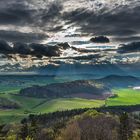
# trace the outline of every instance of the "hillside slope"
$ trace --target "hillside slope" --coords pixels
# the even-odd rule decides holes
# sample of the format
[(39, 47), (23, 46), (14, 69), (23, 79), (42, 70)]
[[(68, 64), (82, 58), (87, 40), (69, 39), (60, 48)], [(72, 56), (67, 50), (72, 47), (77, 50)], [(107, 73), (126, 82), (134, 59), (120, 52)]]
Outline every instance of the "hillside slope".
[(20, 95), (25, 96), (33, 97), (48, 98), (52, 98), (69, 97), (79, 97), (97, 99), (103, 99), (107, 98), (111, 94), (110, 90), (102, 85), (92, 81), (81, 80), (78, 81), (68, 82), (64, 83), (60, 83), (52, 84), (45, 86), (35, 86), (23, 89), (20, 91)]

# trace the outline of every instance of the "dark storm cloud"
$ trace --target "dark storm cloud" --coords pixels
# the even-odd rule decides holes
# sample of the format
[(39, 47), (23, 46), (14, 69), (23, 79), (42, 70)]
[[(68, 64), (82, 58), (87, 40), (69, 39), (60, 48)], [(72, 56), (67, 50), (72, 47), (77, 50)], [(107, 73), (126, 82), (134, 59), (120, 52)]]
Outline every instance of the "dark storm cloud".
[[(68, 9), (67, 5), (63, 5), (66, 1), (62, 0), (58, 1), (44, 0), (7, 0), (3, 1), (0, 1), (0, 25), (8, 26), (9, 25), (17, 26), (28, 27), (34, 32), (38, 32), (37, 31), (33, 29), (37, 29), (40, 30), (44, 32), (51, 31), (55, 33), (60, 31), (62, 29), (63, 25), (62, 23), (68, 24), (71, 23), (76, 23), (73, 25), (79, 26), (81, 27), (81, 31), (98, 35), (112, 36), (118, 40), (122, 41), (124, 38), (124, 41), (128, 38), (135, 36), (140, 33), (140, 25), (139, 27), (140, 19), (140, 2), (138, 1), (129, 5), (117, 5), (113, 8), (115, 9), (109, 10), (112, 5), (111, 1), (110, 3), (110, 7), (107, 7), (102, 3), (98, 0), (91, 1), (91, 3), (97, 1), (97, 4), (95, 5), (91, 8), (87, 8), (85, 4), (85, 6), (80, 6), (83, 8), (76, 8), (75, 4), (73, 4), (73, 10), (68, 11), (67, 8)], [(14, 41), (13, 37), (8, 36), (6, 40)], [(18, 41), (22, 41), (22, 42), (26, 40), (26, 36), (23, 36), (23, 40), (16, 40)], [(27, 41), (25, 42), (30, 42), (31, 37), (29, 35), (29, 39), (27, 36)], [(6, 37), (2, 37), (2, 39), (6, 39)], [(34, 40), (37, 38), (33, 36)], [(129, 0), (125, 0), (125, 1), (130, 2)], [(90, 2), (87, 0), (87, 4)], [(100, 9), (99, 12), (98, 11), (97, 13), (98, 9)], [(81, 1), (76, 1), (79, 2)]]
[(91, 42), (98, 43), (109, 43), (110, 42), (109, 38), (108, 38), (104, 36), (97, 36), (99, 37), (94, 37), (90, 39)]
[(86, 9), (78, 9), (71, 12), (68, 12), (64, 14), (64, 18), (66, 21), (66, 19), (70, 21), (68, 22), (74, 22), (81, 26), (82, 27), (81, 29), (82, 31), (92, 33), (96, 35), (109, 35), (118, 37), (119, 36), (126, 36), (128, 37), (134, 35), (139, 34), (140, 30), (140, 25), (139, 27), (140, 19), (140, 5), (137, 5), (137, 7), (131, 8), (125, 7), (127, 6), (122, 6), (117, 9), (114, 9), (115, 11), (116, 12), (112, 11), (106, 12), (106, 9), (102, 9), (102, 12), (98, 13), (93, 12)]
[(42, 17), (41, 18), (43, 22), (50, 21), (52, 19), (56, 17), (60, 17), (60, 12), (63, 8), (61, 4), (62, 3), (56, 2), (54, 2), (50, 4), (48, 10), (44, 10), (42, 14)]
[(124, 29), (119, 28), (121, 29), (116, 30), (118, 29), (108, 29), (104, 30), (104, 28), (102, 32), (101, 30), (98, 34), (98, 31), (96, 31), (98, 35), (99, 34), (105, 35), (116, 36), (129, 36), (138, 34), (138, 31), (131, 29), (126, 29), (122, 28)]
[(8, 43), (2, 40), (0, 40), (0, 53), (7, 54), (11, 52), (12, 52), (12, 50), (11, 46), (8, 45)]
[(13, 54), (28, 55), (30, 55), (38, 57), (48, 56), (49, 57), (55, 56), (59, 56), (61, 52), (60, 53), (59, 47), (55, 46), (51, 46), (40, 44), (34, 43), (30, 44), (20, 43), (14, 43), (14, 46), (12, 51), (10, 52)]
[(20, 25), (25, 24), (29, 23), (28, 24), (32, 22), (31, 13), (34, 11), (25, 11), (21, 9), (8, 9), (5, 11), (0, 11), (0, 24), (3, 25), (8, 24), (12, 24), (16, 25), (14, 24)]
[(51, 20), (51, 21), (55, 18), (59, 16), (60, 12), (62, 9), (63, 8), (60, 2), (54, 1), (50, 2), (46, 1), (43, 2), (46, 4), (47, 4), (45, 8), (42, 6), (43, 7), (39, 7), (35, 6), (33, 2), (28, 0), (21, 0), (23, 1), (15, 0), (15, 3), (14, 0), (10, 4), (10, 1), (3, 3), (2, 2), (3, 6), (0, 10), (0, 24), (5, 25), (5, 24), (20, 25), (27, 25), (31, 24), (33, 26), (40, 26), (44, 25)]
[(0, 30), (0, 38), (1, 40), (5, 40), (11, 42), (18, 42), (16, 41), (23, 42), (27, 42), (25, 43), (34, 42), (39, 42), (49, 36), (46, 35), (44, 34), (39, 33), (41, 34), (37, 33), (24, 33), (16, 31), (10, 31)]
[(10, 2), (12, 3), (8, 2), (10, 3), (7, 2), (3, 3), (0, 2), (1, 3), (0, 14), (0, 23), (1, 25), (5, 25), (9, 24), (16, 25), (28, 24), (32, 22), (33, 20), (32, 16), (35, 11), (32, 9), (27, 9), (29, 8), (25, 6), (24, 1), (21, 3), (20, 1), (20, 3), (15, 1), (14, 3)]
[(129, 53), (134, 52), (140, 52), (140, 42), (131, 42), (133, 43), (125, 44), (121, 45), (121, 46), (118, 50), (119, 53), (127, 53), (131, 52)]
[(114, 41), (121, 41), (123, 44), (123, 42), (127, 42), (140, 41), (140, 36), (134, 36), (122, 37), (123, 36), (119, 37), (118, 36), (111, 39)]
[(17, 54), (26, 56), (29, 55), (35, 56), (39, 58), (43, 57), (44, 56), (50, 57), (55, 56), (60, 56), (61, 54), (61, 50), (64, 50), (71, 47), (69, 45), (68, 43), (61, 43), (53, 46), (51, 45), (42, 44), (34, 43), (28, 43), (30, 44), (18, 42), (13, 43), (13, 47), (10, 46), (6, 41), (2, 40), (0, 40), (0, 53), (5, 54), (3, 55)]
[[(55, 19), (59, 20), (58, 18), (62, 9), (62, 7), (61, 3), (53, 1), (51, 2), (45, 1), (46, 7), (42, 7), (44, 6), (39, 7), (33, 3), (35, 2), (31, 0), (7, 0), (4, 2), (5, 1), (0, 1), (0, 26), (3, 26), (8, 27), (9, 30), (8, 31), (0, 30), (0, 39), (1, 39), (12, 42), (16, 41), (23, 42), (40, 42), (40, 41), (45, 39), (46, 35), (45, 35), (47, 32), (48, 31), (53, 29), (53, 23), (54, 25), (56, 24), (57, 26), (57, 22)], [(32, 33), (26, 33), (27, 29), (25, 32), (23, 28), (23, 33), (17, 31), (21, 27), (28, 27), (31, 32)], [(41, 31), (42, 32), (46, 32), (46, 33), (43, 34), (37, 33)], [(12, 30), (11, 32), (10, 26), (12, 26)], [(19, 26), (18, 27), (18, 28), (15, 27)]]
[(54, 56), (59, 56), (60, 54), (60, 52), (59, 47), (55, 46), (47, 46), (47, 45), (32, 43), (34, 44), (19, 43), (20, 42), (14, 43), (13, 47), (12, 47), (9, 45), (4, 41), (0, 41), (0, 53), (2, 53), (6, 55), (13, 54), (26, 55), (30, 55), (38, 57), (47, 56), (49, 57)]

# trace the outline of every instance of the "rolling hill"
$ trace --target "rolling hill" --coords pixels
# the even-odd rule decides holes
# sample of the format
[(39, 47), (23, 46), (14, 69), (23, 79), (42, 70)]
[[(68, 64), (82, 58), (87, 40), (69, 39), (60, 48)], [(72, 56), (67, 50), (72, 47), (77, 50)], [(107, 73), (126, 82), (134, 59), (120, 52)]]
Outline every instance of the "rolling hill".
[(20, 91), (19, 95), (23, 96), (45, 98), (59, 98), (63, 97), (66, 98), (73, 97), (77, 97), (81, 98), (81, 97), (85, 98), (96, 99), (105, 99), (110, 96), (111, 92), (108, 88), (104, 87), (104, 85), (102, 84), (97, 83), (93, 81), (83, 80), (79, 80), (77, 81), (62, 83), (60, 83), (52, 84), (44, 86), (36, 86), (25, 88)]

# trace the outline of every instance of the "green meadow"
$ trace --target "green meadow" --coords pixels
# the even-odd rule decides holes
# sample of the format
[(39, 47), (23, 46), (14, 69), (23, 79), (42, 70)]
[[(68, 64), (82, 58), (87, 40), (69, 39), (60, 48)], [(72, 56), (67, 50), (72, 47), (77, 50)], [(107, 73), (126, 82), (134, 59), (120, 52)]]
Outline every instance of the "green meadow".
[(105, 101), (106, 100), (93, 100), (77, 98), (65, 98), (51, 99), (47, 99), (35, 98), (19, 96), (18, 93), (18, 89), (14, 90), (16, 91), (15, 93), (17, 94), (11, 94), (15, 91), (13, 90), (12, 89), (11, 93), (9, 89), (4, 93), (0, 93), (0, 98), (4, 98), (9, 100), (10, 101), (19, 105), (19, 108), (17, 109), (0, 109), (0, 123), (16, 122), (29, 115), (29, 114), (33, 114), (46, 113), (58, 111), (75, 109), (82, 108), (89, 108), (100, 107), (104, 105), (109, 106), (129, 105), (136, 105), (140, 104), (140, 92), (139, 90), (127, 89), (116, 89), (112, 90), (113, 94), (117, 95), (116, 96), (109, 98)]
[(44, 100), (42, 99), (31, 98), (25, 97), (21, 97), (17, 95), (13, 95), (8, 93), (4, 94), (0, 94), (0, 97), (5, 98), (14, 103), (16, 103), (20, 106), (19, 107), (18, 109), (0, 109), (0, 123), (14, 122), (17, 121), (22, 120), (20, 119), (26, 116), (31, 113), (34, 113), (32, 109), (35, 108), (33, 107), (39, 104)]
[(33, 114), (46, 113), (58, 111), (67, 110), (78, 108), (86, 108), (99, 107), (105, 104), (105, 101), (101, 100), (92, 100), (76, 98), (72, 98), (68, 99), (64, 98), (56, 99), (44, 99), (27, 97), (19, 96), (18, 94), (14, 94), (6, 93), (4, 94), (0, 94), (0, 97), (5, 98), (9, 100), (14, 103), (16, 103), (21, 107), (18, 109), (1, 109), (0, 112), (0, 123), (16, 122), (21, 120), (23, 118), (30, 114)]
[(140, 104), (140, 90), (134, 90), (129, 88), (127, 89), (117, 89), (113, 90), (113, 93), (118, 96), (114, 97), (115, 98), (108, 98), (106, 101), (106, 105), (108, 106), (112, 106), (127, 105), (136, 105)]
[(41, 105), (34, 109), (38, 112), (44, 113), (57, 111), (68, 110), (78, 108), (85, 108), (100, 107), (105, 104), (105, 101), (103, 100), (91, 100), (78, 98), (74, 98), (66, 99), (61, 98), (59, 99), (54, 99), (44, 103), (44, 104)]

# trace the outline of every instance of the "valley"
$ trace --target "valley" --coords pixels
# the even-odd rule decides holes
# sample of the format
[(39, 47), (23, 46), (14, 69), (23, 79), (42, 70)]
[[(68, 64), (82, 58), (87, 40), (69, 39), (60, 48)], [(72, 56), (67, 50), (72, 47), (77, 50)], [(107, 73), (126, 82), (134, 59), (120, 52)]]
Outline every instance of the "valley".
[(92, 77), (87, 75), (83, 75), (83, 80), (77, 76), (70, 77), (70, 79), (65, 76), (62, 77), (58, 76), (45, 76), (33, 75), (29, 76), (25, 75), (14, 75), (14, 76), (11, 75), (7, 76), (0, 76), (0, 100), (2, 101), (0, 105), (0, 123), (15, 122), (19, 122), (23, 118), (31, 114), (49, 113), (51, 112), (68, 110), (82, 108), (93, 108), (105, 106), (117, 106), (121, 105), (125, 106), (132, 105), (139, 105), (140, 95), (140, 91), (132, 88), (140, 85), (140, 79), (132, 76), (121, 76), (113, 75), (109, 76), (99, 79), (92, 79)]

